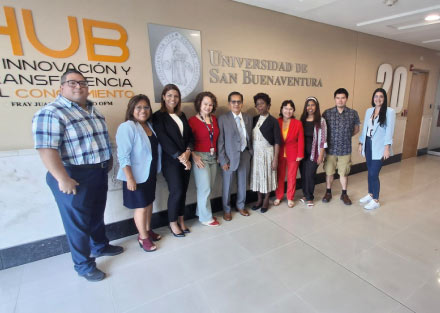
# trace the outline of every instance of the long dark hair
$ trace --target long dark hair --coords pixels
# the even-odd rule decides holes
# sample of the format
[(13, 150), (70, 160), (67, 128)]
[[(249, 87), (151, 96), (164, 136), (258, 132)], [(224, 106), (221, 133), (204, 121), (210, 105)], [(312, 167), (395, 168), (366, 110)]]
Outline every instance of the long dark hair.
[(161, 106), (160, 111), (163, 112), (167, 112), (167, 107), (166, 109), (165, 101), (163, 98), (166, 93), (171, 90), (175, 90), (178, 94), (179, 98), (179, 102), (178, 103), (174, 109), (174, 113), (180, 116), (181, 114), (181, 94), (179, 89), (176, 85), (172, 84), (167, 84), (164, 88), (161, 95)]
[(308, 97), (305, 102), (303, 112), (300, 119), (304, 126), (308, 115), (307, 110), (307, 106), (309, 101), (312, 101), (315, 105), (316, 108), (314, 114), (314, 123), (316, 128), (320, 129), (321, 127), (321, 116), (319, 102), (317, 98), (315, 97)]
[(379, 125), (383, 127), (386, 123), (387, 105), (388, 107), (387, 99), (387, 95), (386, 91), (382, 88), (377, 88), (374, 92), (372, 96), (372, 107), (375, 107), (374, 98), (377, 92), (381, 92), (382, 93), (384, 97), (384, 101), (380, 109), (379, 114)]

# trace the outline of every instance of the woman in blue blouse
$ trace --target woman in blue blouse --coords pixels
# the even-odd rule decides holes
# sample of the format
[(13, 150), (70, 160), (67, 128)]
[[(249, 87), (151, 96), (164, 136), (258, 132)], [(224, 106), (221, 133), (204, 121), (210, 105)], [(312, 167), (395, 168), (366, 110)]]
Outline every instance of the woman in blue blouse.
[(395, 111), (391, 108), (387, 107), (387, 94), (385, 90), (381, 88), (377, 88), (374, 92), (372, 98), (372, 108), (367, 109), (365, 115), (362, 134), (359, 138), (359, 151), (366, 159), (368, 171), (368, 194), (360, 199), (360, 203), (364, 205), (364, 209), (373, 210), (380, 207), (379, 198), (380, 185), (379, 174), (384, 160), (388, 159), (392, 154), (392, 146), (395, 121)]
[(161, 149), (150, 121), (152, 114), (149, 97), (141, 94), (135, 96), (130, 99), (128, 104), (124, 123), (119, 126), (117, 131), (116, 138), (118, 149), (118, 158), (120, 166), (117, 178), (123, 181), (123, 205), (130, 209), (134, 209), (134, 220), (139, 233), (138, 240), (140, 247), (147, 252), (155, 251), (157, 248), (153, 242), (161, 239), (160, 235), (152, 231), (150, 227), (152, 212), (152, 206), (155, 199), (156, 181), (156, 175), (160, 170), (161, 164), (160, 159), (161, 153)]

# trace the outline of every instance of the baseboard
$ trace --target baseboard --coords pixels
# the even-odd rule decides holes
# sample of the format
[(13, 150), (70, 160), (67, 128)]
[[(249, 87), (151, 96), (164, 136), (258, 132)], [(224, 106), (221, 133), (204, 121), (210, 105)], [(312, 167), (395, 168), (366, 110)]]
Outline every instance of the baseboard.
[(422, 148), (417, 150), (417, 156), (419, 156), (426, 155), (428, 152), (428, 148), (426, 147), (427, 148)]
[[(32, 262), (57, 255), (70, 252), (66, 236), (62, 235), (4, 249), (0, 249), (0, 270), (9, 268)], [(109, 240), (113, 240), (129, 236), (137, 233), (133, 219), (128, 219), (106, 225), (106, 232)], [(156, 228), (164, 226), (168, 224), (167, 211), (162, 211), (153, 214), (152, 219), (152, 228)], [(190, 219), (195, 218), (196, 203), (185, 206), (185, 219)], [(350, 175), (353, 175), (367, 170), (366, 162), (352, 165)], [(221, 196), (211, 200), (211, 204), (213, 212), (217, 212), (222, 210)], [(395, 163), (401, 161), (402, 155), (398, 154), (391, 157), (385, 161), (384, 165)], [(247, 204), (256, 201), (256, 196), (254, 192), (248, 191), (246, 200)], [(316, 178), (316, 185), (325, 182), (325, 173), (319, 173)], [(301, 179), (297, 179), (297, 189), (301, 189)], [(232, 200), (231, 203), (235, 203), (234, 199), (235, 195), (231, 195)], [(427, 154), (427, 149), (419, 149), (426, 150), (424, 154)], [(339, 178), (336, 174), (334, 178)]]

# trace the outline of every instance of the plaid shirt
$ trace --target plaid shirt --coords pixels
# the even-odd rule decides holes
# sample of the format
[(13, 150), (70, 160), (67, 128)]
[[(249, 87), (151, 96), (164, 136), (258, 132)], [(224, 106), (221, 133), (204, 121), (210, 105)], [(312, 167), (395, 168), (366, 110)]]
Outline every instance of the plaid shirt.
[(328, 154), (333, 155), (340, 156), (352, 154), (352, 136), (355, 126), (356, 125), (360, 125), (360, 120), (357, 111), (349, 108), (345, 107), (342, 113), (339, 113), (336, 106), (326, 110), (322, 116), (327, 121), (327, 134)]
[(86, 103), (88, 111), (83, 109), (77, 104), (59, 95), (54, 101), (40, 110), (34, 115), (32, 127), (34, 141), (36, 149), (45, 148), (55, 149), (59, 151), (62, 162), (66, 165), (70, 164), (74, 165), (95, 164), (109, 160), (111, 156), (111, 147), (107, 127), (104, 116), (96, 110), (91, 102)]

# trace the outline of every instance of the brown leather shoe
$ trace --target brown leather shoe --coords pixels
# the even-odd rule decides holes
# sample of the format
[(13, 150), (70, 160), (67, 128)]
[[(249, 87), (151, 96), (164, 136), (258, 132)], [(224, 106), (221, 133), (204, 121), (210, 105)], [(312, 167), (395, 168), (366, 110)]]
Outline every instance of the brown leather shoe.
[(249, 216), (249, 213), (246, 208), (242, 208), (244, 209), (237, 209), (238, 212), (243, 216)]
[(232, 214), (229, 212), (224, 212), (223, 217), (224, 220), (227, 221), (231, 221), (232, 219)]
[(326, 203), (330, 202), (330, 201), (332, 198), (332, 194), (330, 193), (325, 193), (324, 198), (323, 196), (322, 202)]
[(346, 206), (347, 205), (351, 205), (352, 203), (352, 202), (348, 196), (347, 194), (342, 194), (340, 198)]

